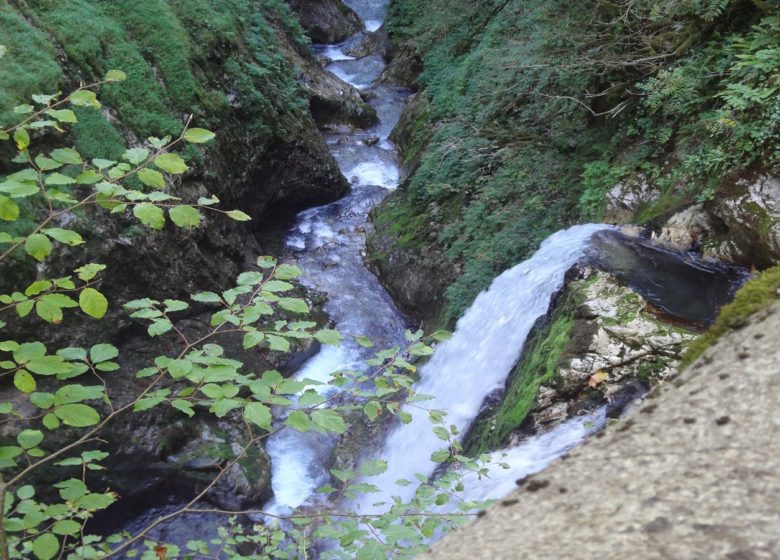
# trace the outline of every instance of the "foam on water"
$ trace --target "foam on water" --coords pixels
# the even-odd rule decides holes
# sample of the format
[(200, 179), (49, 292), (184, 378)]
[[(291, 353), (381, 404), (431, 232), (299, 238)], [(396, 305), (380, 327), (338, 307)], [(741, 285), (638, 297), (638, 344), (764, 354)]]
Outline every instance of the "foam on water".
[[(447, 412), (446, 425), (455, 425), (462, 434), (477, 415), (485, 397), (504, 384), (507, 376), (519, 357), (526, 337), (538, 318), (547, 312), (552, 297), (563, 285), (565, 273), (582, 257), (593, 234), (608, 227), (600, 225), (579, 225), (556, 233), (549, 237), (532, 257), (497, 277), (488, 290), (481, 293), (458, 323), (452, 338), (440, 344), (429, 362), (421, 368), (421, 379), (416, 388), (418, 393), (433, 396), (432, 400), (424, 403), (426, 409), (439, 409)], [(414, 486), (400, 487), (395, 484), (398, 479), (414, 480), (416, 473), (431, 476), (438, 464), (430, 460), (431, 454), (442, 446), (442, 441), (433, 433), (425, 410), (407, 406), (406, 411), (412, 415), (413, 422), (399, 426), (390, 433), (381, 455), (388, 464), (388, 471), (370, 481), (380, 488), (385, 499), (396, 494), (408, 500), (414, 492)], [(381, 500), (379, 494), (371, 494), (357, 504), (362, 512), (381, 511), (387, 507), (372, 505)]]

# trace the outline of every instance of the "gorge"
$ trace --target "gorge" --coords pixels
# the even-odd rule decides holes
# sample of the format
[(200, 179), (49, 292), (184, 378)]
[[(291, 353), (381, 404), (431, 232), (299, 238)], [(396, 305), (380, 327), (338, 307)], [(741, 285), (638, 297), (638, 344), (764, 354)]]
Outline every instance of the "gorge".
[[(155, 114), (140, 114), (142, 99), (128, 99), (110, 82), (98, 118), (81, 113), (72, 137), (84, 158), (127, 155), (92, 152), (88, 139), (109, 137), (132, 146), (149, 134), (179, 134), (181, 110), (197, 114), (216, 132), (215, 144), (186, 147), (187, 174), (166, 181), (165, 190), (203, 210), (195, 223), (181, 229), (141, 230), (128, 212), (111, 221), (92, 207), (60, 222), (90, 241), (83, 249), (64, 246), (43, 263), (0, 261), (2, 293), (19, 290), (19, 279), (55, 277), (85, 259), (110, 265), (98, 285), (113, 303), (148, 295), (127, 312), (111, 305), (102, 325), (81, 317), (68, 332), (21, 317), (8, 336), (23, 344), (38, 339), (65, 352), (102, 338), (118, 347), (117, 369), (140, 373), (150, 361), (165, 380), (157, 403), (138, 407), (149, 394), (144, 376), (103, 379), (84, 357), (103, 387), (86, 401), (113, 419), (115, 402), (139, 411), (94, 435), (97, 448), (110, 454), (105, 474), (84, 464), (83, 480), (117, 494), (107, 508), (78, 518), (98, 544), (87, 554), (72, 534), (24, 526), (26, 490), (9, 495), (13, 558), (53, 558), (31, 544), (51, 534), (67, 557), (219, 558), (262, 557), (380, 558), (416, 556), (463, 521), (480, 518), (489, 500), (500, 500), (590, 437), (629, 427), (718, 336), (737, 331), (777, 296), (776, 263), (780, 199), (774, 160), (761, 138), (775, 138), (770, 108), (724, 104), (736, 124), (741, 110), (765, 126), (742, 160), (704, 164), (692, 118), (713, 119), (714, 97), (702, 93), (709, 77), (683, 95), (675, 89), (695, 64), (730, 66), (722, 75), (754, 84), (754, 74), (740, 73), (745, 60), (774, 60), (777, 19), (755, 3), (734, 1), (710, 17), (671, 5), (658, 12), (625, 13), (631, 33), (650, 37), (656, 57), (675, 60), (667, 67), (642, 59), (642, 39), (615, 46), (591, 74), (575, 58), (605, 38), (571, 32), (585, 7), (567, 8), (559, 3), (345, 0), (231, 2), (225, 12), (202, 0), (196, 14), (178, 2), (165, 2), (165, 23), (181, 40), (168, 52), (125, 7), (102, 1), (50, 8), (43, 2), (14, 2), (0, 10), (0, 46), (24, 36), (50, 64), (48, 80), (71, 82), (103, 72), (106, 61), (90, 56), (65, 15), (76, 7), (96, 10), (101, 46), (112, 62), (143, 61), (158, 78), (129, 85), (164, 97)], [(22, 391), (10, 376), (0, 389), (9, 416), (0, 431), (4, 449), (21, 445), (22, 420), (39, 419), (31, 394), (55, 392), (54, 379), (40, 379), (38, 391)], [(167, 331), (148, 339), (145, 320), (158, 321), (191, 294), (195, 303)], [(215, 193), (226, 209), (244, 209), (251, 224), (230, 223), (204, 211), (207, 193)], [(731, 134), (709, 131), (706, 154), (728, 153), (741, 130), (718, 117)], [(665, 35), (667, 18), (681, 17), (691, 35), (690, 52)], [(615, 14), (600, 6), (583, 27), (601, 32)], [(57, 499), (46, 472), (31, 481), (40, 500)], [(12, 145), (2, 144), (0, 171), (13, 180)], [(74, 432), (48, 438), (42, 454), (70, 445)], [(19, 98), (32, 84), (0, 86), (0, 100)], [(727, 54), (712, 54), (721, 32), (734, 34)], [(231, 323), (201, 353), (189, 345)], [(187, 57), (183, 78), (170, 65), (174, 51)], [(176, 334), (188, 344), (170, 366), (172, 354)], [(776, 79), (780, 60), (754, 71)], [(602, 92), (575, 99), (569, 87)], [(192, 100), (175, 88), (191, 78)], [(35, 136), (48, 150), (57, 136)], [(21, 351), (7, 341), (0, 350), (15, 356)], [(0, 463), (14, 477), (20, 465)], [(265, 305), (252, 321), (243, 314)], [(2, 366), (13, 374), (24, 362)], [(203, 44), (188, 34), (203, 30)], [(121, 530), (125, 537), (100, 541)]]

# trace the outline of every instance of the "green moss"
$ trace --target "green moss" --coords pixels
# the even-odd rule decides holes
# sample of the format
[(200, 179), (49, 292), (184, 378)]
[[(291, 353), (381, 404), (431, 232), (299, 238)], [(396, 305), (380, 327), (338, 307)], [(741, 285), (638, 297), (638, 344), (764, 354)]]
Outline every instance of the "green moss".
[(31, 102), (30, 95), (40, 93), (52, 93), (58, 88), (62, 80), (62, 72), (57, 61), (56, 50), (44, 33), (35, 28), (23, 17), (3, 1), (0, 5), (0, 45), (5, 45), (8, 51), (0, 61), (0, 125), (8, 125), (18, 121), (11, 109), (18, 104)]
[(118, 160), (125, 150), (125, 146), (123, 137), (113, 124), (109, 122), (101, 112), (91, 109), (77, 108), (76, 112), (79, 122), (71, 128), (77, 150), (84, 156), (88, 158), (94, 158), (98, 157)]
[(723, 307), (717, 319), (710, 329), (690, 344), (684, 354), (680, 369), (687, 368), (721, 337), (731, 331), (745, 326), (749, 318), (755, 313), (771, 304), (780, 298), (780, 266), (776, 266), (761, 273), (746, 283), (737, 293), (733, 302)]
[(469, 455), (475, 455), (497, 448), (515, 430), (521, 425), (533, 407), (540, 388), (543, 384), (551, 382), (555, 377), (570, 341), (574, 322), (573, 314), (577, 299), (570, 294), (555, 309), (548, 325), (541, 329), (532, 333), (524, 347), (523, 354), (520, 362), (510, 375), (506, 392), (501, 404), (485, 418), (480, 418), (469, 433), (465, 442), (465, 449)]

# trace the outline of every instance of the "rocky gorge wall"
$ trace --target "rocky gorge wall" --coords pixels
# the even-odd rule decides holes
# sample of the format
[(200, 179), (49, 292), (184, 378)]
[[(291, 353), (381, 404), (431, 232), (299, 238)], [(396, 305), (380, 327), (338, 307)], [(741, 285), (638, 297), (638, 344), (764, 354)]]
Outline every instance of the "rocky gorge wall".
[[(240, 208), (254, 219), (246, 226), (207, 212), (199, 226), (185, 230), (168, 225), (160, 232), (141, 227), (131, 216), (113, 215), (99, 209), (67, 216), (68, 227), (80, 232), (86, 243), (76, 248), (59, 248), (43, 267), (19, 259), (0, 269), (0, 293), (21, 289), (37, 278), (64, 275), (87, 261), (108, 265), (100, 288), (110, 301), (109, 314), (101, 321), (69, 315), (67, 331), (31, 320), (15, 323), (15, 339), (38, 338), (54, 348), (107, 342), (119, 346), (121, 370), (131, 373), (147, 366), (152, 358), (170, 352), (178, 342), (169, 335), (149, 340), (141, 323), (128, 318), (120, 304), (141, 297), (188, 300), (191, 293), (207, 290), (221, 291), (234, 286), (236, 276), (258, 255), (271, 251), (265, 232), (269, 226), (303, 208), (336, 200), (348, 187), (319, 131), (319, 126), (355, 126), (373, 122), (377, 115), (354, 88), (327, 72), (308, 49), (308, 37), (287, 5), (277, 0), (213, 2), (145, 1), (141, 3), (23, 0), (0, 4), (0, 44), (9, 47), (0, 67), (0, 125), (15, 121), (9, 107), (27, 101), (32, 94), (64, 90), (101, 79), (108, 69), (121, 69), (129, 76), (125, 83), (105, 86), (100, 89), (101, 111), (77, 110), (79, 121), (68, 136), (50, 135), (36, 139), (36, 145), (53, 148), (72, 144), (84, 156), (120, 159), (126, 147), (145, 146), (147, 136), (178, 135), (191, 114), (192, 125), (214, 130), (217, 139), (202, 148), (189, 146), (182, 154), (190, 168), (180, 179), (165, 186), (168, 193), (191, 200), (213, 193), (224, 209)], [(94, 483), (114, 489), (128, 500), (107, 514), (117, 528), (138, 510), (201, 490), (223, 462), (234, 459), (242, 443), (241, 420), (231, 417), (218, 420), (203, 414), (189, 420), (176, 413), (160, 409), (120, 417), (102, 436), (112, 455), (109, 471), (93, 473)], [(270, 495), (270, 463), (262, 444), (257, 444), (208, 495), (212, 502), (230, 510), (264, 502)], [(316, 344), (293, 345), (291, 355), (243, 348), (241, 337), (226, 335), (215, 341), (253, 372), (277, 369), (288, 375), (318, 348)], [(121, 375), (109, 376), (107, 390), (115, 403), (122, 403), (143, 388), (143, 380)], [(210, 312), (194, 303), (178, 328), (194, 339), (209, 330)], [(321, 295), (298, 290), (295, 295), (306, 299), (319, 326), (327, 323)], [(0, 175), (14, 170), (5, 152), (0, 153)], [(64, 429), (48, 444), (59, 445), (73, 435)], [(8, 402), (19, 394), (2, 385), (0, 398)], [(0, 436), (14, 433), (14, 423), (5, 423)], [(16, 407), (35, 415), (22, 398)], [(322, 20), (323, 29), (335, 25)]]

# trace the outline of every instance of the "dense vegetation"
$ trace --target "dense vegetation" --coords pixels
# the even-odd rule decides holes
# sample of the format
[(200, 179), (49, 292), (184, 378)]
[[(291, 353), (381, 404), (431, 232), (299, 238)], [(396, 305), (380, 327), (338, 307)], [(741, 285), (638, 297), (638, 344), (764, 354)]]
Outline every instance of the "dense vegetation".
[[(11, 107), (30, 99), (30, 95), (52, 88), (72, 85), (78, 78), (90, 82), (112, 68), (122, 68), (128, 74), (128, 87), (105, 87), (104, 98), (119, 121), (90, 113), (75, 126), (76, 146), (86, 155), (115, 157), (121, 153), (122, 137), (119, 129), (127, 129), (139, 137), (181, 133), (181, 114), (195, 114), (203, 124), (218, 127), (232, 106), (229, 94), (240, 99), (245, 118), (254, 124), (254, 140), (263, 145), (288, 134), (306, 107), (292, 72), (279, 51), (276, 31), (268, 20), (282, 21), (302, 45), (306, 38), (286, 5), (279, 0), (264, 0), (258, 3), (241, 0), (222, 2), (219, 8), (207, 1), (149, 0), (130, 3), (125, 2), (74, 0), (58, 1), (38, 0), (0, 4), (0, 42), (9, 48), (5, 63), (0, 68), (0, 123), (11, 123)], [(67, 58), (63, 65), (60, 48)]]
[(495, 0), (480, 2), (398, 0), (392, 4), (388, 26), (395, 48), (413, 49), (422, 57), (424, 69), (418, 80), (424, 100), (408, 128), (404, 159), (416, 169), (401, 190), (379, 213), (376, 221), (393, 223), (391, 232), (408, 251), (424, 252), (429, 244), (441, 248), (447, 260), (462, 271), (448, 289), (443, 322), (457, 318), (476, 295), (499, 272), (528, 256), (545, 236), (570, 223), (602, 219), (607, 191), (619, 182), (648, 181), (660, 194), (637, 211), (633, 219), (641, 224), (692, 202), (709, 200), (733, 183), (733, 175), (779, 168), (776, 144), (780, 127), (780, 19), (776, 14), (777, 2), (737, 0), (572, 2), (529, 0)]

